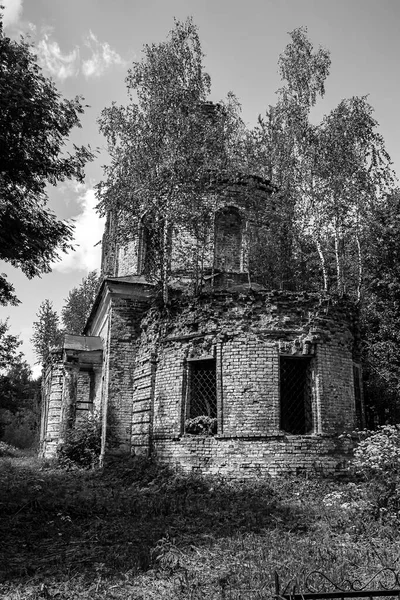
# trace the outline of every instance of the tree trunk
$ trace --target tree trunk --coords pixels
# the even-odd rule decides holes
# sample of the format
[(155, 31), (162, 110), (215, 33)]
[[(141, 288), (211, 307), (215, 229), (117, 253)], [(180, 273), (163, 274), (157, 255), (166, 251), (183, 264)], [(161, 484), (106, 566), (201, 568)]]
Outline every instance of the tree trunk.
[(343, 296), (344, 292), (344, 284), (343, 261), (343, 242), (337, 217), (335, 220), (334, 231), (335, 253), (336, 265), (337, 285), (337, 289), (339, 296)]
[(359, 235), (357, 231), (356, 235), (357, 253), (358, 270), (357, 277), (357, 301), (360, 301), (361, 297), (361, 291), (363, 272), (362, 254), (361, 249), (361, 245)]
[(320, 241), (317, 237), (316, 240), (316, 246), (319, 257), (321, 262), (321, 266), (323, 275), (323, 289), (324, 291), (328, 291), (328, 278), (326, 264), (325, 258), (322, 249)]
[(162, 290), (163, 304), (165, 305), (168, 303), (169, 299), (168, 281), (169, 275), (170, 248), (169, 237), (169, 231), (170, 227), (169, 222), (168, 210), (167, 208), (163, 224), (163, 228), (162, 237), (163, 235), (162, 244), (161, 271), (161, 278)]

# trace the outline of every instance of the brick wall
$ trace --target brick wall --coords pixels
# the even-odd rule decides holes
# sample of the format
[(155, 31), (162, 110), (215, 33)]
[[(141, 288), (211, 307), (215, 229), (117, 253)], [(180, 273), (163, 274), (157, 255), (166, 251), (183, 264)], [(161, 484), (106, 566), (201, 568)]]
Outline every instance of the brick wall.
[(275, 345), (269, 341), (261, 339), (254, 334), (248, 335), (242, 333), (222, 344), (222, 360), (221, 358), (223, 409), (223, 433), (229, 435), (251, 435), (258, 434), (263, 435), (267, 432), (275, 432), (279, 429), (278, 396), (279, 370), (279, 357)]
[[(289, 293), (220, 293), (198, 299), (177, 301), (167, 318), (150, 312), (146, 322), (146, 339), (140, 345), (142, 353), (152, 339), (157, 354), (153, 405), (152, 442), (158, 456), (167, 462), (179, 462), (184, 468), (232, 474), (291, 471), (317, 469), (334, 470), (342, 464), (349, 451), (347, 442), (341, 442), (338, 434), (352, 431), (356, 424), (353, 373), (354, 343), (357, 331), (356, 311), (352, 305), (316, 295)], [(218, 436), (197, 436), (185, 434), (184, 425), (186, 395), (185, 374), (188, 359), (215, 356), (217, 378)], [(280, 357), (307, 359), (307, 385), (310, 389), (311, 435), (289, 435), (281, 429), (280, 380)], [(151, 387), (147, 378), (146, 396), (151, 406)]]
[(53, 361), (48, 365), (44, 375), (44, 380), (42, 390), (42, 406), (41, 423), (40, 446), (40, 455), (44, 457), (50, 457), (55, 455), (56, 449), (60, 434), (60, 420), (63, 395), (64, 375), (64, 367), (61, 354), (53, 354)]
[(110, 441), (122, 451), (126, 452), (130, 451), (132, 420), (134, 377), (134, 368), (138, 346), (137, 339), (140, 335), (140, 325), (143, 313), (147, 307), (147, 303), (127, 297), (114, 297), (112, 303), (110, 318), (110, 325), (107, 361), (107, 381), (104, 395), (107, 399), (107, 428)]
[(179, 440), (155, 440), (154, 445), (155, 456), (161, 461), (189, 472), (193, 471), (207, 474), (220, 475), (230, 478), (248, 478), (306, 473), (329, 474), (342, 471), (347, 467), (352, 455), (352, 445), (350, 440), (341, 440), (326, 436), (290, 436), (255, 438), (227, 438), (196, 436), (186, 436)]

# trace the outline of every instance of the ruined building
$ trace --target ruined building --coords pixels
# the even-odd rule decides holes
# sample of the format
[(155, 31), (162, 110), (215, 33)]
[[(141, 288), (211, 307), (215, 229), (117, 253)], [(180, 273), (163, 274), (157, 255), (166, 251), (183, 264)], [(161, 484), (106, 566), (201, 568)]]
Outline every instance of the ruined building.
[(103, 452), (155, 455), (163, 462), (190, 470), (240, 477), (308, 471), (331, 472), (343, 468), (349, 456), (349, 441), (345, 434), (364, 422), (357, 343), (357, 316), (355, 308), (350, 302), (317, 293), (268, 289), (252, 279), (249, 250), (257, 239), (259, 225), (241, 200), (251, 182), (260, 203), (267, 205), (273, 201), (273, 187), (266, 181), (239, 177), (214, 188), (213, 219), (203, 265), (201, 293), (194, 295), (186, 292), (194, 280), (188, 266), (175, 251), (176, 236), (170, 237), (172, 288), (169, 306), (163, 309), (155, 302), (156, 286), (146, 275), (146, 264), (150, 259), (149, 236), (144, 219), (140, 220), (131, 238), (122, 242), (113, 234), (118, 225), (113, 214), (109, 215), (103, 240), (102, 283), (82, 336), (65, 335), (63, 346), (53, 351), (45, 373), (41, 434), (41, 454), (52, 457), (67, 430), (88, 413), (96, 412), (101, 419)]

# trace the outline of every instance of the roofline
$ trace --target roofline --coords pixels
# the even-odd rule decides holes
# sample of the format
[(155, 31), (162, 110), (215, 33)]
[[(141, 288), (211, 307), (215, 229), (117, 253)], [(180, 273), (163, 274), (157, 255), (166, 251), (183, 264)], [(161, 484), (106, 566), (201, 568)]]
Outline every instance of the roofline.
[(100, 286), (83, 330), (83, 335), (87, 335), (87, 332), (97, 312), (99, 306), (105, 289), (110, 283), (119, 285), (124, 286), (147, 286), (154, 287), (154, 284), (150, 282), (142, 283), (144, 282), (126, 281), (127, 276), (115, 277), (108, 276), (110, 277), (104, 277)]

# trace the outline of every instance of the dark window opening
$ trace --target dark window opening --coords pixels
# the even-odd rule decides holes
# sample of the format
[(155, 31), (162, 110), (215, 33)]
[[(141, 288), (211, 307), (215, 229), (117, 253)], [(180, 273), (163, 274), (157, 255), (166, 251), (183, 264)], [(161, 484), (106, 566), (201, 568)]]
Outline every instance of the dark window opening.
[(198, 360), (188, 361), (187, 382), (187, 398), (185, 428), (186, 433), (201, 434), (211, 434), (216, 433), (217, 427), (217, 396), (216, 373), (216, 363), (215, 359)]
[(311, 372), (311, 361), (309, 358), (291, 357), (286, 357), (280, 356), (280, 428), (288, 433), (295, 434), (306, 434), (312, 432)]
[(362, 404), (361, 381), (361, 368), (357, 365), (353, 364), (354, 393), (355, 397), (356, 422), (357, 428), (363, 428), (363, 417)]
[(238, 209), (234, 207), (228, 207), (218, 211), (215, 217), (215, 268), (219, 270), (230, 272), (239, 272), (241, 267), (242, 233), (242, 220)]

